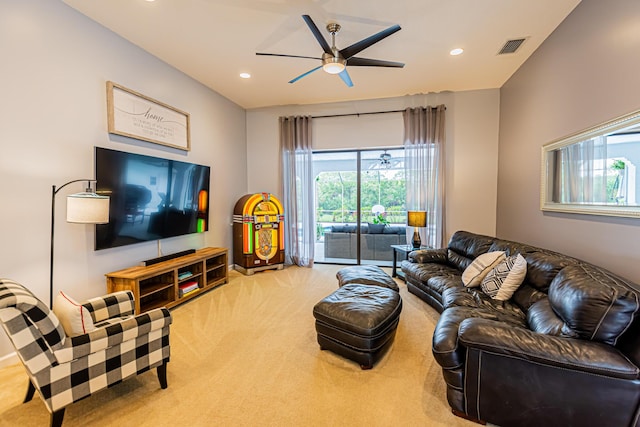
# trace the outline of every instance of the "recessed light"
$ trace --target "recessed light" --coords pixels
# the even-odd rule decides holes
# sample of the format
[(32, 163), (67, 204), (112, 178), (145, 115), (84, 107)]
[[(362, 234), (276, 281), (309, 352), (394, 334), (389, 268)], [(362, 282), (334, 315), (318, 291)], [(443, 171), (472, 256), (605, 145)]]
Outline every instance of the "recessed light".
[(239, 76), (244, 79), (248, 79), (252, 76), (248, 73), (244, 72), (242, 74), (241, 72)]
[(456, 48), (450, 51), (450, 55), (455, 56), (462, 54), (465, 51), (461, 48)]

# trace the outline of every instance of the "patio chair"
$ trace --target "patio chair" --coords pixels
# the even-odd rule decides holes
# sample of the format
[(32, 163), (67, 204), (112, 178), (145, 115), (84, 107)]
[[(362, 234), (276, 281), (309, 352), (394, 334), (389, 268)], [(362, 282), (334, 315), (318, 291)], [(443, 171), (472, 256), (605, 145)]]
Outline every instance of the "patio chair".
[(101, 297), (91, 299), (81, 305), (89, 311), (96, 328), (87, 333), (71, 337), (67, 336), (59, 320), (53, 312), (22, 285), (7, 279), (0, 279), (0, 320), (29, 376), (30, 382), (24, 402), (30, 401), (37, 389), (51, 416), (51, 426), (61, 426), (66, 406), (101, 390), (116, 384), (127, 378), (155, 368), (162, 389), (167, 388), (166, 367), (170, 357), (169, 338), (170, 312), (165, 308), (160, 308), (135, 316), (133, 294), (128, 291), (117, 292)]

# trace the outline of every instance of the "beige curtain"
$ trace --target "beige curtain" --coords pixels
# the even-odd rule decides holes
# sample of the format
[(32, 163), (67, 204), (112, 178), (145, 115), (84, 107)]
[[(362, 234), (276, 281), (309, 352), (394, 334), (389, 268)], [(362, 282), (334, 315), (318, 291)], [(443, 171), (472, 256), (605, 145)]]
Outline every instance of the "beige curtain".
[(560, 173), (555, 176), (558, 180), (559, 195), (558, 199), (560, 203), (568, 203), (601, 204), (607, 202), (607, 176), (606, 172), (607, 150), (605, 137), (598, 137), (593, 139), (582, 141), (559, 149), (558, 161)]
[(281, 181), (280, 185), (286, 224), (285, 241), (285, 264), (293, 264), (306, 267), (313, 267), (315, 238), (314, 221), (313, 166), (311, 128), (312, 118), (307, 116), (279, 117), (280, 135), (280, 175)]
[(441, 248), (445, 242), (445, 186), (444, 177), (445, 105), (441, 105), (434, 107), (407, 108), (403, 113), (406, 185), (406, 206), (407, 210), (427, 211), (427, 228), (420, 230), (422, 244), (436, 248)]

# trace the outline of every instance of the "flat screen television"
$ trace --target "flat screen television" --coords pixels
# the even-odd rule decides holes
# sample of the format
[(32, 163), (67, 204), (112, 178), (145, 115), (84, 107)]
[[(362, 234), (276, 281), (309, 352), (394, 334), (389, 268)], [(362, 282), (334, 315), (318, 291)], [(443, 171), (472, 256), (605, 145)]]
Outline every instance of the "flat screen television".
[(193, 233), (208, 231), (210, 167), (196, 164), (96, 147), (95, 156), (96, 190), (98, 194), (110, 196), (109, 224), (96, 225), (95, 249), (99, 250)]

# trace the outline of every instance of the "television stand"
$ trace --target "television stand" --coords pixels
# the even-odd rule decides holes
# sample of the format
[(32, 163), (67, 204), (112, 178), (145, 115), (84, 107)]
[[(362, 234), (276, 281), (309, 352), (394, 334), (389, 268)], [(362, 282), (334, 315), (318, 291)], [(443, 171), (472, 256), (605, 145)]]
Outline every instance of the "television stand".
[(228, 252), (227, 248), (210, 247), (197, 250), (193, 253), (158, 262), (152, 265), (136, 266), (106, 274), (107, 288), (108, 293), (127, 290), (133, 292), (135, 301), (135, 310), (137, 314), (161, 307), (171, 308), (218, 286), (228, 282)]

